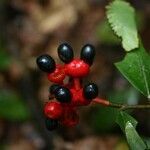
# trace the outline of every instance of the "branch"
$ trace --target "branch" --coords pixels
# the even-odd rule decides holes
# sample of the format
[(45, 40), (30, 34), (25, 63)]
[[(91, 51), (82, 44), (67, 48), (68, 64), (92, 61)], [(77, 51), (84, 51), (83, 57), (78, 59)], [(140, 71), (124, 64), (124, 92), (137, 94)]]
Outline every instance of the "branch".
[(93, 104), (94, 103), (100, 104), (107, 107), (118, 108), (121, 110), (134, 109), (150, 109), (150, 104), (146, 104), (136, 105), (131, 105), (123, 104), (113, 103), (107, 100), (102, 99), (98, 98), (96, 98), (93, 100)]

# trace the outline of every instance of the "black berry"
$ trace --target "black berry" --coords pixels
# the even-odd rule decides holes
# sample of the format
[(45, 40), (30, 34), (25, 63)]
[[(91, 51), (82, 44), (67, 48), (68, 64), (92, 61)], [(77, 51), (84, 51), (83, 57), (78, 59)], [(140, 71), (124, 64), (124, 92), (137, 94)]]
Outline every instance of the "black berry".
[(71, 101), (71, 94), (68, 88), (64, 87), (60, 87), (57, 91), (56, 89), (55, 95), (56, 99), (60, 102), (63, 103), (67, 103)]
[(46, 118), (45, 121), (45, 125), (47, 129), (47, 130), (51, 131), (57, 129), (59, 124), (58, 121), (59, 120), (49, 119), (51, 118)]
[(51, 94), (54, 94), (58, 88), (59, 89), (61, 86), (58, 84), (54, 84), (50, 86), (49, 91)]
[(88, 83), (90, 84), (85, 85), (83, 89), (83, 93), (86, 99), (91, 100), (97, 97), (98, 95), (98, 89), (97, 85), (93, 83)]
[(46, 54), (44, 55), (42, 55), (37, 58), (37, 62), (36, 60), (38, 66), (42, 71), (50, 73), (54, 71), (56, 67), (56, 65), (54, 59), (50, 56)]
[(92, 65), (95, 55), (95, 50), (94, 46), (90, 45), (91, 44), (88, 44), (84, 45), (81, 51), (81, 55), (80, 56), (82, 60), (83, 60), (90, 65)]
[(68, 63), (72, 61), (74, 56), (72, 47), (68, 44), (66, 43), (62, 43), (64, 44), (59, 45), (58, 50), (58, 55), (61, 60), (66, 63)]

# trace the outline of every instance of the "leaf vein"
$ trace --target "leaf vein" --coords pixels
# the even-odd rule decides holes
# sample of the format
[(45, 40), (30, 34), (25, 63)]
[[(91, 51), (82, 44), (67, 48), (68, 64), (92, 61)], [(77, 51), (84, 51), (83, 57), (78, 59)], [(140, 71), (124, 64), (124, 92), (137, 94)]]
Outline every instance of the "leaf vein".
[[(147, 80), (147, 77), (145, 72), (145, 67), (143, 62), (143, 57), (142, 56), (140, 57), (139, 54), (136, 54), (139, 59), (138, 59), (139, 61), (138, 62), (139, 62), (139, 66), (141, 68), (141, 71), (144, 79), (144, 82), (145, 83), (144, 85), (146, 89), (147, 94), (148, 98), (150, 97), (150, 91), (149, 91), (148, 80)], [(141, 58), (141, 59), (140, 59)]]

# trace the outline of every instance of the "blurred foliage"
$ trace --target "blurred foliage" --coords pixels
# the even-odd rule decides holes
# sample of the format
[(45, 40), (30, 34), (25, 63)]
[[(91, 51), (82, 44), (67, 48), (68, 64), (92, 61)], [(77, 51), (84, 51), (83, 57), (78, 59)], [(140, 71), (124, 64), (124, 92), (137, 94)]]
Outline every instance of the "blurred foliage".
[(4, 51), (1, 47), (0, 49), (0, 70), (3, 71), (7, 70), (11, 62), (10, 56), (8, 55), (6, 51)]
[(4, 71), (7, 70), (11, 62), (11, 57), (10, 56), (6, 51), (6, 44), (4, 40), (0, 34), (0, 71)]
[[(94, 110), (91, 115), (91, 125), (94, 129), (95, 130), (101, 133), (102, 132), (111, 131), (116, 125), (115, 120), (116, 122), (116, 117), (118, 113), (118, 109), (112, 108), (106, 108), (102, 106), (96, 106), (95, 105)], [(118, 103), (124, 103), (137, 104), (138, 100), (138, 95), (137, 91), (136, 91), (132, 88), (128, 88), (126, 89), (111, 91), (108, 95), (107, 99), (113, 102)]]
[(115, 118), (117, 114), (118, 111), (116, 109), (112, 108), (105, 108), (100, 106), (96, 106), (95, 105), (94, 110), (91, 115), (91, 119), (90, 123), (92, 127), (96, 132), (96, 133), (100, 132), (98, 133), (105, 133), (112, 130), (113, 128), (114, 126), (115, 128)]
[(10, 121), (23, 121), (29, 119), (30, 114), (28, 109), (26, 105), (21, 98), (17, 94), (12, 91), (1, 90), (0, 93), (0, 118), (2, 118), (6, 119)]
[(0, 144), (2, 145), (0, 145), (0, 150), (6, 150), (6, 149), (5, 145)]
[(99, 24), (96, 30), (96, 34), (98, 38), (100, 41), (101, 42), (104, 44), (110, 44), (108, 45), (117, 44), (117, 46), (120, 42), (119, 38), (116, 36), (110, 27), (107, 21), (105, 19), (101, 24), (100, 22), (100, 26)]
[(120, 140), (115, 148), (115, 150), (129, 150), (129, 147), (126, 141), (124, 140)]

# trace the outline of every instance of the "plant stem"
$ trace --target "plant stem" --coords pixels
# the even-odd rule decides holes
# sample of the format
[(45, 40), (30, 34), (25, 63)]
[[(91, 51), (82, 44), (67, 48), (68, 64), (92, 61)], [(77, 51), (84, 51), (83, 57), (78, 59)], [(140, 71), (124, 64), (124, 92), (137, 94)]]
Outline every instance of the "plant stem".
[(118, 108), (121, 110), (134, 109), (150, 109), (150, 104), (133, 105), (121, 104), (109, 102), (110, 101), (98, 98), (96, 98), (92, 101), (95, 103), (100, 104), (107, 107)]
[(80, 81), (80, 79), (78, 78), (74, 78), (73, 80), (75, 89), (78, 90), (81, 88)]

